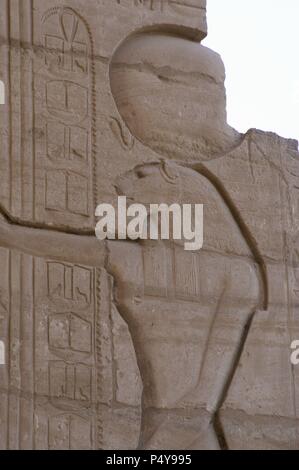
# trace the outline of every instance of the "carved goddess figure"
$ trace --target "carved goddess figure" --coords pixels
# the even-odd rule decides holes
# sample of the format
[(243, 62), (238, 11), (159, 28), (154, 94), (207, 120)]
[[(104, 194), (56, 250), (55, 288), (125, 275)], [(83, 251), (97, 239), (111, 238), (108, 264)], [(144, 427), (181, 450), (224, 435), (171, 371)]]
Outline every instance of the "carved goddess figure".
[(264, 305), (264, 279), (259, 255), (239, 214), (227, 194), (223, 185), (202, 162), (224, 154), (240, 142), (240, 136), (226, 124), (223, 67), (218, 55), (195, 43), (169, 35), (147, 33), (131, 38), (118, 49), (111, 64), (111, 88), (120, 113), (134, 136), (157, 153), (157, 161), (136, 167), (116, 181), (118, 194), (126, 196), (130, 201), (146, 205), (154, 203), (204, 204), (204, 244), (201, 252), (187, 252), (179, 241), (116, 241), (100, 242), (94, 237), (72, 235), (10, 225), (5, 219), (0, 219), (0, 244), (39, 256), (47, 255), (57, 259), (70, 257), (90, 266), (105, 266), (115, 281), (114, 300), (130, 331), (143, 383), (142, 420), (139, 447), (145, 449), (213, 449), (225, 447), (225, 436), (221, 428), (220, 412), (239, 360), (254, 313)]
[(139, 166), (119, 179), (117, 185), (118, 195), (124, 195), (132, 202), (147, 205), (154, 203), (204, 204), (204, 245), (200, 252), (186, 252), (177, 241), (169, 242), (146, 241), (138, 243), (108, 242), (109, 252), (107, 268), (115, 280), (115, 301), (131, 332), (143, 384), (142, 421), (140, 449), (191, 449), (225, 447), (225, 436), (221, 429), (220, 412), (239, 360), (254, 313), (264, 307), (264, 275), (261, 259), (248, 231), (222, 184), (203, 162), (222, 156), (241, 143), (241, 136), (227, 125), (225, 108), (224, 69), (219, 55), (202, 46), (172, 35), (153, 33), (145, 33), (133, 36), (123, 43), (114, 55), (110, 69), (111, 87), (118, 110), (134, 137), (156, 152), (157, 162)]

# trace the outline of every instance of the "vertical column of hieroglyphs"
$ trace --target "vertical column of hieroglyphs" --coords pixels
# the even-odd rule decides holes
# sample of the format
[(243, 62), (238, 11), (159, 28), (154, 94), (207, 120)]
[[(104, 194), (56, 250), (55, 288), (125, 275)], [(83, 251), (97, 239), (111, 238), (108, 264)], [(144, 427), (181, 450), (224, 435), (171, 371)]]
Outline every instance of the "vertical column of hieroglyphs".
[(110, 296), (110, 284), (105, 272), (87, 266), (32, 257), (13, 250), (0, 248), (1, 271), (0, 276), (0, 336), (6, 346), (5, 357), (5, 364), (0, 367), (0, 422), (1, 426), (0, 441), (0, 449), (97, 449), (103, 447), (102, 403), (108, 404), (111, 394), (110, 370), (111, 366), (109, 338), (105, 339), (105, 364), (103, 360), (102, 337), (109, 336)]
[(34, 447), (40, 449), (91, 449), (97, 447), (97, 368), (96, 329), (97, 325), (96, 304), (96, 271), (88, 267), (37, 259), (35, 273), (35, 303), (36, 307), (35, 326), (35, 392), (36, 396), (35, 411), (35, 438)]
[(83, 229), (92, 227), (94, 207), (94, 195), (93, 178), (95, 157), (94, 142), (94, 116), (95, 110), (94, 87), (93, 52), (92, 38), (89, 28), (83, 17), (71, 8), (54, 7), (44, 13), (40, 21), (38, 43), (43, 45), (43, 53), (35, 58), (34, 106), (35, 112), (35, 188), (34, 203), (36, 220), (65, 227)]

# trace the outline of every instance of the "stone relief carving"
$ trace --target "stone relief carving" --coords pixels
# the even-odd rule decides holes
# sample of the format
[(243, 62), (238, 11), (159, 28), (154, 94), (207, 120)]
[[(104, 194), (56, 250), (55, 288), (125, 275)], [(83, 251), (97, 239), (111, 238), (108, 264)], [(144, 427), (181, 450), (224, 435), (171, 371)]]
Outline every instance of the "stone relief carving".
[(111, 117), (110, 122), (110, 127), (112, 132), (119, 141), (124, 150), (130, 150), (133, 148), (134, 144), (134, 139), (127, 129), (125, 129), (117, 118)]
[[(6, 3), (0, 18), (5, 44), (0, 46), (0, 55), (10, 87), (1, 131), (0, 202), (0, 345), (5, 351), (5, 364), (0, 366), (0, 449), (187, 449), (298, 448), (298, 373), (289, 363), (289, 345), (299, 330), (297, 318), (297, 222), (298, 152), (294, 142), (253, 130), (242, 136), (227, 124), (223, 63), (217, 54), (188, 38), (200, 40), (205, 36), (205, 1), (107, 0), (86, 3), (82, 1), (16, 0)], [(187, 253), (179, 242), (155, 242), (97, 241), (94, 236), (94, 208), (101, 200), (114, 201), (118, 194), (138, 203), (204, 203), (204, 250)], [(114, 14), (116, 25), (107, 22)], [(12, 10), (21, 21), (13, 21)]]
[[(69, 214), (80, 223), (83, 217), (93, 221), (93, 205), (96, 198), (94, 193), (93, 176), (95, 161), (94, 96), (93, 43), (88, 24), (73, 8), (57, 7), (46, 12), (42, 19), (45, 50), (50, 52), (45, 59), (45, 71), (43, 81), (37, 86), (45, 87), (45, 100), (44, 104), (45, 128), (44, 134), (48, 160), (44, 161), (45, 169), (45, 203), (46, 219), (51, 220), (60, 214), (64, 217)], [(76, 194), (80, 187), (80, 199)], [(58, 159), (60, 168), (56, 169)]]
[(203, 2), (194, 0), (189, 1), (185, 0), (124, 0), (115, 0), (118, 5), (129, 7), (142, 7), (151, 11), (158, 11), (162, 12), (166, 10), (172, 10), (179, 13), (179, 14), (192, 15), (196, 10), (203, 9)]
[[(177, 166), (173, 173), (178, 175), (174, 190), (161, 165), (139, 166), (119, 181), (118, 191), (125, 194), (131, 200), (148, 204), (156, 199), (156, 187), (168, 204), (178, 200), (186, 201), (187, 194), (204, 203), (206, 226), (204, 249), (199, 253), (189, 253), (174, 243), (165, 243), (145, 242), (140, 246), (131, 247), (121, 242), (109, 242), (109, 253), (108, 270), (116, 279), (115, 301), (131, 332), (144, 387), (143, 396), (143, 414), (140, 448), (179, 448), (181, 442), (188, 448), (197, 448), (203, 445), (201, 435), (205, 433), (205, 445), (212, 446), (217, 444), (217, 430), (213, 428), (234, 370), (245, 340), (244, 331), (251, 323), (254, 312), (263, 307), (263, 286), (262, 275), (254, 255), (224, 200), (207, 178), (192, 170)], [(232, 334), (225, 342), (218, 336), (222, 328), (229, 328)], [(212, 363), (216, 369), (212, 378), (210, 371)]]

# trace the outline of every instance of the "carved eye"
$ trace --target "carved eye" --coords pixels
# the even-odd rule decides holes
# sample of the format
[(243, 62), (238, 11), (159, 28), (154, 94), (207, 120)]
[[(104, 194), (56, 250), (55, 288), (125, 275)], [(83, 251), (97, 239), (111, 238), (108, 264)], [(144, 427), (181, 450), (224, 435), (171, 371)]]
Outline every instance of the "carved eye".
[(136, 172), (138, 178), (141, 179), (146, 177), (147, 175), (144, 171), (140, 170), (138, 170), (137, 173)]
[(154, 165), (150, 165), (152, 166), (147, 166), (141, 167), (136, 170), (136, 173), (137, 177), (141, 179), (146, 177), (152, 175), (157, 172), (157, 167)]

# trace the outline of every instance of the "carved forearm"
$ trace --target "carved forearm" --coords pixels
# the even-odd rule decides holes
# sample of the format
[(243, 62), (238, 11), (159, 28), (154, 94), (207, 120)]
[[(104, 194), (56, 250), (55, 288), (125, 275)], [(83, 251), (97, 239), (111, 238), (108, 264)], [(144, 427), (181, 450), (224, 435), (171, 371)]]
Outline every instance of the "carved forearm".
[(39, 257), (47, 257), (59, 260), (72, 260), (72, 262), (97, 267), (103, 266), (105, 261), (105, 243), (101, 242), (92, 236), (84, 236), (61, 233), (56, 231), (20, 226), (8, 223), (2, 216), (0, 222), (0, 246), (21, 251), (28, 254)]

